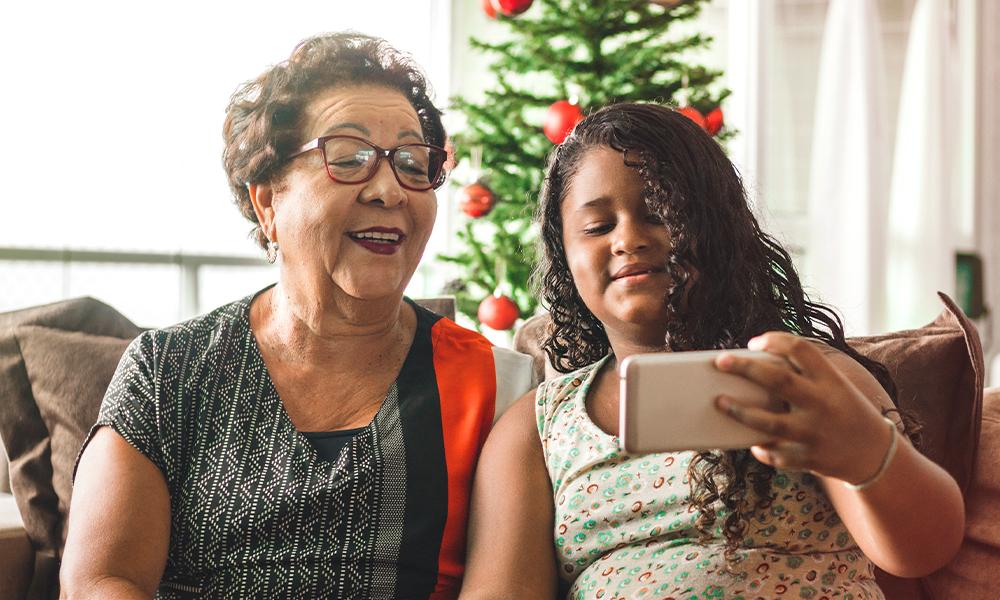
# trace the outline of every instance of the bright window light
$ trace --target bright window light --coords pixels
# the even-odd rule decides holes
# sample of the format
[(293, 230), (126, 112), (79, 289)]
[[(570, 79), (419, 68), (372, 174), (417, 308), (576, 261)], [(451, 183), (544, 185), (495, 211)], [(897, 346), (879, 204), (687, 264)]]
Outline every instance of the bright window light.
[(440, 102), (447, 97), (447, 73), (440, 42), (448, 27), (438, 19), (441, 0), (383, 0), (310, 2), (245, 0), (238, 2), (16, 2), (5, 7), (0, 30), (0, 57), (5, 81), (0, 99), (0, 162), (7, 177), (2, 202), (5, 224), (0, 246), (255, 255), (259, 252), (247, 238), (250, 226), (233, 206), (221, 164), (223, 111), (239, 83), (254, 78), (266, 67), (287, 57), (298, 41), (318, 32), (349, 29), (380, 36), (412, 55), (428, 72)]

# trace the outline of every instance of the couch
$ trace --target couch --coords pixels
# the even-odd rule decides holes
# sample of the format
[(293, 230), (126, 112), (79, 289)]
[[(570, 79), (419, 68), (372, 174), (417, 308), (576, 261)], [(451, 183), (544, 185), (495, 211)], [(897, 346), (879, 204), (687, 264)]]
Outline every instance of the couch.
[[(46, 599), (57, 597), (59, 561), (66, 535), (67, 514), (72, 490), (72, 473), (82, 441), (97, 417), (100, 403), (120, 358), (129, 342), (144, 331), (111, 307), (93, 298), (81, 298), (0, 314), (0, 439), (4, 452), (0, 452), (0, 600), (27, 598)], [(454, 318), (455, 308), (453, 297), (415, 300), (430, 310)]]
[[(965, 538), (959, 552), (948, 565), (927, 577), (916, 579), (901, 579), (878, 571), (877, 578), (888, 600), (975, 600), (1000, 598), (1000, 388), (984, 389), (983, 353), (977, 329), (948, 296), (939, 294), (944, 307), (939, 317), (923, 328), (847, 340), (856, 350), (883, 363), (889, 368), (898, 388), (897, 404), (917, 417), (923, 427), (921, 451), (955, 477), (965, 496), (967, 519)], [(557, 374), (540, 347), (552, 322), (545, 314), (529, 318), (516, 333), (514, 339), (514, 348), (533, 356), (537, 376), (541, 381)]]
[[(95, 419), (103, 392), (126, 345), (142, 330), (110, 307), (89, 297), (0, 315), (0, 440), (9, 459), (13, 496), (2, 492), (6, 477), (0, 476), (0, 598), (52, 598), (57, 592), (57, 574), (71, 490), (71, 470), (83, 437)], [(897, 381), (900, 405), (916, 414), (924, 424), (924, 452), (954, 475), (965, 493), (968, 519), (965, 540), (958, 555), (944, 569), (919, 580), (903, 580), (880, 573), (878, 578), (890, 600), (931, 600), (1000, 598), (993, 579), (1000, 570), (1000, 388), (983, 390), (983, 357), (977, 330), (948, 297), (942, 295), (944, 310), (934, 322), (920, 329), (849, 340), (858, 350), (888, 365)], [(515, 348), (534, 356), (540, 380), (554, 373), (539, 347), (549, 322), (544, 314), (528, 320), (515, 335)], [(453, 304), (436, 300), (420, 302), (439, 313), (453, 315)]]

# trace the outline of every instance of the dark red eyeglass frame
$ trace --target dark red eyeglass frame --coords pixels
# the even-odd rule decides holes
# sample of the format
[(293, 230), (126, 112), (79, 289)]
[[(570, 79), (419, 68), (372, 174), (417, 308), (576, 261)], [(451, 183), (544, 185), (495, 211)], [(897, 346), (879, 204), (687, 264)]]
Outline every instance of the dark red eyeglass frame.
[[(406, 189), (413, 191), (424, 191), (441, 188), (447, 177), (447, 172), (444, 166), (447, 160), (447, 151), (443, 148), (434, 145), (422, 143), (406, 143), (391, 149), (385, 149), (361, 137), (346, 135), (330, 135), (318, 137), (304, 144), (288, 157), (289, 160), (314, 149), (320, 149), (323, 154), (324, 168), (331, 180), (345, 184), (355, 184), (367, 182), (374, 177), (383, 159), (387, 159), (394, 176), (399, 184)], [(337, 178), (330, 171), (325, 151), (325, 143), (331, 139), (349, 139), (361, 142), (376, 150), (376, 157), (369, 171), (365, 177), (356, 181), (349, 181)], [(394, 155), (399, 149), (414, 146), (425, 147), (441, 152), (444, 157), (436, 175), (430, 182), (427, 187), (416, 187), (403, 181), (396, 170)]]

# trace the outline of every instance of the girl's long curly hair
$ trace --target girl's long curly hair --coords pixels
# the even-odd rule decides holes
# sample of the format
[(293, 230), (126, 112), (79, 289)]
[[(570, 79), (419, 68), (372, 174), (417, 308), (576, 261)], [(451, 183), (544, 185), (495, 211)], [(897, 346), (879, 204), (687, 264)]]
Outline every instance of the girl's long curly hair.
[[(625, 163), (637, 170), (643, 182), (643, 198), (651, 213), (659, 215), (669, 233), (672, 247), (664, 261), (672, 282), (665, 299), (663, 315), (667, 325), (665, 347), (671, 351), (743, 348), (751, 338), (767, 331), (780, 330), (821, 341), (853, 358), (872, 374), (895, 402), (896, 389), (886, 368), (852, 349), (846, 342), (842, 322), (833, 309), (807, 299), (789, 254), (774, 238), (762, 231), (749, 206), (741, 177), (720, 146), (687, 117), (662, 105), (623, 103), (601, 108), (580, 122), (567, 140), (550, 154), (537, 214), (541, 229), (542, 260), (535, 278), (552, 319), (552, 328), (542, 346), (552, 364), (559, 372), (570, 372), (597, 361), (611, 350), (605, 328), (580, 298), (569, 269), (563, 243), (561, 204), (586, 152), (602, 145), (622, 152)], [(728, 561), (734, 562), (754, 511), (764, 508), (771, 502), (770, 485), (775, 469), (757, 462), (747, 450), (696, 453), (688, 468), (692, 506), (700, 512), (695, 525), (704, 543), (721, 517)]]

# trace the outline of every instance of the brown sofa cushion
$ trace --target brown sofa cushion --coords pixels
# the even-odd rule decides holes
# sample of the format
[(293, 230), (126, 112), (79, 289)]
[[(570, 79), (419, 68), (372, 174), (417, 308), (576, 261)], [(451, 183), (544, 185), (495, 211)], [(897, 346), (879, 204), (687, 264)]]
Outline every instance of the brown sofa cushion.
[(57, 512), (52, 516), (60, 529), (59, 548), (65, 543), (68, 510), (72, 491), (72, 477), (75, 461), (87, 433), (97, 418), (100, 404), (117, 365), (130, 340), (116, 337), (91, 335), (83, 332), (71, 332), (39, 326), (28, 326), (15, 329), (34, 399), (49, 435), (52, 482), (37, 482), (42, 485), (51, 485), (58, 500)]
[(922, 328), (868, 337), (850, 338), (849, 343), (861, 353), (885, 364), (892, 375), (898, 389), (897, 403), (900, 407), (913, 413), (922, 423), (922, 452), (948, 471), (965, 491), (970, 483), (978, 442), (985, 368), (980, 340), (976, 328), (948, 296), (938, 293), (946, 307), (933, 322)]
[(79, 298), (53, 304), (0, 314), (0, 437), (9, 460), (11, 487), (28, 536), (36, 551), (32, 597), (50, 596), (62, 546), (65, 510), (69, 497), (70, 483), (67, 474), (83, 439), (74, 442), (78, 429), (86, 431), (90, 424), (81, 422), (89, 416), (91, 422), (126, 343), (140, 333), (141, 329), (110, 307), (92, 298)]
[(972, 479), (966, 495), (967, 503), (967, 517), (965, 538), (959, 552), (949, 565), (925, 579), (934, 599), (963, 598), (997, 598), (996, 570), (1000, 562), (1000, 388), (990, 388), (984, 393), (980, 443)]

